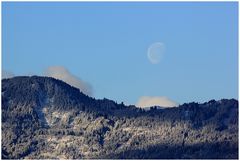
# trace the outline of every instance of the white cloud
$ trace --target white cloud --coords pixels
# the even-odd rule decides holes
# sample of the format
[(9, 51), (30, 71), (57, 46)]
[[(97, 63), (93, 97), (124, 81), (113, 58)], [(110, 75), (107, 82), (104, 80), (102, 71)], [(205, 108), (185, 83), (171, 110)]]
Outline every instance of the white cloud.
[(92, 91), (92, 86), (88, 83), (82, 80), (76, 76), (70, 73), (65, 67), (61, 66), (50, 66), (45, 70), (44, 75), (58, 79), (63, 81), (75, 87), (80, 89), (83, 93), (89, 95), (87, 96), (92, 96), (93, 92)]
[(8, 71), (2, 70), (2, 79), (9, 78), (11, 78), (15, 76), (13, 73)]
[(143, 108), (147, 108), (153, 106), (160, 106), (164, 108), (173, 107), (177, 107), (178, 105), (177, 103), (173, 101), (166, 97), (162, 97), (158, 96), (154, 97), (147, 96), (144, 96), (140, 97), (140, 98), (136, 104), (137, 107)]

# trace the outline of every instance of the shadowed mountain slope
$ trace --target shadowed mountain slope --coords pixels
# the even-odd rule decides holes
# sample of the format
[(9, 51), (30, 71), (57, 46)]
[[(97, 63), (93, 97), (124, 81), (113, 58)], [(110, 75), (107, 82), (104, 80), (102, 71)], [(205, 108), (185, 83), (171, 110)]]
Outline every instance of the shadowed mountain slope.
[(84, 95), (80, 90), (54, 78), (33, 76), (29, 77), (17, 77), (2, 80), (2, 159), (94, 159), (127, 159), (165, 159), (169, 158), (174, 159), (238, 159), (238, 101), (233, 99), (228, 100), (224, 99), (218, 101), (212, 100), (202, 104), (194, 103), (186, 103), (178, 107), (166, 109), (159, 109), (152, 107), (150, 111), (145, 111), (134, 106), (126, 106), (107, 99), (98, 100)]

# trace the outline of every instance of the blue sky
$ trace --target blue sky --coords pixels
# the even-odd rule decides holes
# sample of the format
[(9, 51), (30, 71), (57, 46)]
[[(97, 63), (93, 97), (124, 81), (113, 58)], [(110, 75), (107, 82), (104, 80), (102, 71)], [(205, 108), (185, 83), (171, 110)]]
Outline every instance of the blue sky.
[[(45, 69), (51, 66), (63, 66), (73, 75), (92, 85), (94, 97), (101, 98), (105, 97), (119, 102), (123, 101), (127, 104), (135, 104), (141, 96), (163, 96), (180, 103), (195, 101), (202, 102), (212, 99), (231, 98), (238, 98), (238, 2), (204, 2), (200, 3), (186, 2), (161, 2), (147, 3), (113, 2), (103, 3), (89, 2), (59, 3), (41, 2), (43, 3), (2, 2), (2, 69), (18, 75), (26, 75), (30, 74), (41, 75)], [(156, 42), (164, 43), (165, 49), (163, 57), (158, 64), (152, 64), (148, 59), (147, 54), (149, 46)]]

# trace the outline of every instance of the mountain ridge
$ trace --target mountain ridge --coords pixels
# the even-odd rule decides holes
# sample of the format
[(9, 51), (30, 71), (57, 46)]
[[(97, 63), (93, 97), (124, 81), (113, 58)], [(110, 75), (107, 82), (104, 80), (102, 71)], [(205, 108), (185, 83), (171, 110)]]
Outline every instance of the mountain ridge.
[[(118, 104), (112, 100), (104, 99), (97, 99), (84, 95), (80, 90), (69, 85), (62, 81), (47, 77), (32, 76), (32, 77), (23, 76), (2, 80), (2, 158), (15, 159), (51, 159), (112, 158), (128, 158), (139, 159), (156, 158), (160, 159), (169, 158), (196, 158), (238, 158), (238, 101), (234, 99), (223, 99), (219, 101), (212, 100), (201, 104), (192, 102), (183, 104), (176, 108), (159, 109), (153, 107), (148, 111), (138, 108), (133, 105), (127, 106), (122, 103)], [(176, 155), (170, 155), (170, 151), (176, 151)], [(225, 145), (229, 146), (231, 150), (226, 150)], [(50, 150), (49, 147), (53, 147), (54, 151)], [(219, 147), (217, 151), (213, 149)]]

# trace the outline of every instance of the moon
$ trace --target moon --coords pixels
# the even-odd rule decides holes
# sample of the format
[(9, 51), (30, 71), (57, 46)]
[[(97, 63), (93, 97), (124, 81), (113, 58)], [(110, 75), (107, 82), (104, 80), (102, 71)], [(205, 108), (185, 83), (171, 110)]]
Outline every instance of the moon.
[(147, 55), (149, 60), (152, 64), (158, 64), (162, 58), (164, 54), (165, 50), (165, 45), (161, 42), (156, 42), (152, 44), (151, 44), (148, 49)]

